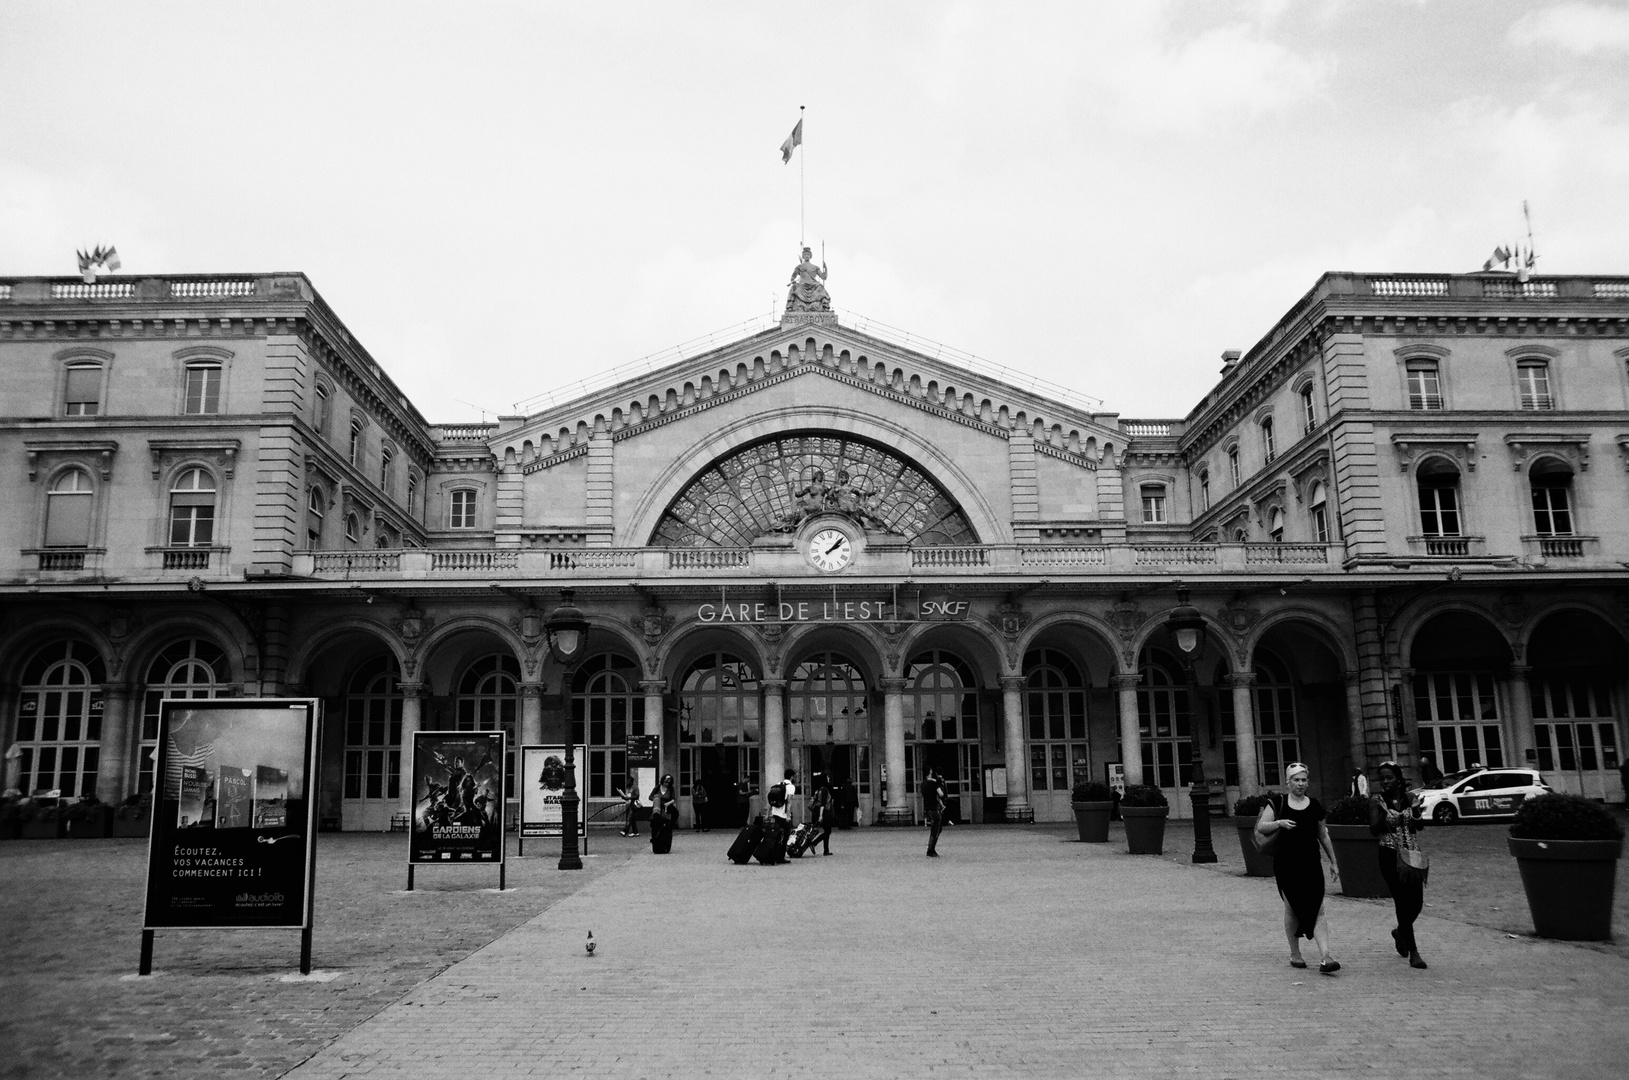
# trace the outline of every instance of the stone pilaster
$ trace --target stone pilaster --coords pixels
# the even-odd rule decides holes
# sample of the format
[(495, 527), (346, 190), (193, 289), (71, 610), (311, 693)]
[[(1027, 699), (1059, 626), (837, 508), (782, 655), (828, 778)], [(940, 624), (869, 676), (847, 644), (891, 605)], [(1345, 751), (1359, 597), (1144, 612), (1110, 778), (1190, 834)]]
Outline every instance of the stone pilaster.
[(614, 542), (615, 520), (614, 510), (615, 443), (609, 430), (597, 430), (592, 433), (588, 447), (586, 494), (586, 523), (589, 529), (588, 545), (611, 546)]
[(1036, 543), (1039, 539), (1039, 502), (1037, 464), (1034, 438), (1027, 427), (1014, 428), (1008, 443), (1011, 518), (1014, 540), (1018, 543)]
[(547, 687), (543, 683), (523, 682), (518, 685), (521, 696), (521, 711), (517, 733), (518, 740), (521, 745), (540, 745), (543, 741), (543, 715), (542, 700)]
[(414, 734), (420, 730), (422, 722), (422, 703), (427, 687), (422, 683), (399, 682), (396, 687), (403, 697), (400, 742), (400, 781), (398, 813), (412, 814), (415, 800), (412, 787)]
[(1256, 676), (1254, 671), (1228, 674), (1227, 681), (1232, 691), (1236, 752), (1239, 774), (1239, 791), (1242, 798), (1260, 793), (1260, 770), (1254, 716), (1254, 691)]
[(132, 746), (136, 743), (131, 705), (133, 695), (130, 686), (114, 683), (102, 686), (103, 713), (100, 728), (100, 751), (95, 795), (104, 803), (115, 805), (120, 804), (132, 788), (129, 781), (133, 753)]
[(1512, 751), (1504, 763), (1508, 766), (1519, 767), (1537, 764), (1530, 679), (1532, 670), (1528, 665), (1514, 664), (1509, 667), (1509, 679), (1511, 703), (1508, 743)]
[(786, 764), (785, 692), (787, 684), (785, 680), (767, 679), (762, 681), (763, 693), (763, 750), (760, 789), (767, 794), (768, 787), (781, 780)]
[(914, 814), (911, 808), (906, 787), (906, 750), (904, 734), (904, 702), (903, 693), (907, 684), (903, 678), (886, 678), (879, 681), (879, 688), (884, 692), (884, 715), (885, 729), (884, 752), (884, 781), (887, 785), (887, 796), (882, 810), (878, 817), (878, 823), (885, 825), (909, 825), (914, 823)]
[(1033, 822), (1034, 809), (1030, 799), (1028, 766), (1026, 758), (1027, 748), (1024, 726), (1023, 696), (1028, 681), (1022, 676), (1001, 677), (1004, 731), (1004, 752), (1007, 780), (1007, 799), (1005, 820), (1015, 822)]
[(1143, 764), (1140, 740), (1140, 725), (1138, 695), (1137, 689), (1141, 681), (1141, 674), (1115, 674), (1110, 677), (1110, 683), (1117, 693), (1123, 763), (1127, 785), (1137, 785), (1143, 783)]

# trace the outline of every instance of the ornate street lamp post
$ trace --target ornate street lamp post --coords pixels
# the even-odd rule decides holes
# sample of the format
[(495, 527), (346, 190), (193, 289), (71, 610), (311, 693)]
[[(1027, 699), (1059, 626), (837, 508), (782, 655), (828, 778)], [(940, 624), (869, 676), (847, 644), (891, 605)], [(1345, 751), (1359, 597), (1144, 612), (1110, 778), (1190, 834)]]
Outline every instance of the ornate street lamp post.
[(574, 758), (574, 739), (570, 722), (570, 683), (572, 672), (583, 657), (588, 629), (588, 623), (582, 612), (572, 604), (573, 590), (561, 590), (561, 604), (544, 620), (550, 656), (562, 671), (561, 696), (566, 712), (565, 750), (565, 785), (561, 800), (562, 820), (562, 847), (558, 870), (583, 869), (578, 836), (580, 800), (575, 779)]
[(1189, 703), (1192, 776), (1191, 799), (1194, 817), (1195, 848), (1192, 857), (1193, 863), (1210, 863), (1218, 861), (1211, 842), (1210, 793), (1204, 771), (1202, 743), (1200, 737), (1200, 709), (1195, 665), (1204, 651), (1206, 624), (1200, 612), (1189, 603), (1189, 590), (1178, 584), (1178, 606), (1172, 610), (1165, 621), (1165, 625), (1181, 658), (1186, 678)]

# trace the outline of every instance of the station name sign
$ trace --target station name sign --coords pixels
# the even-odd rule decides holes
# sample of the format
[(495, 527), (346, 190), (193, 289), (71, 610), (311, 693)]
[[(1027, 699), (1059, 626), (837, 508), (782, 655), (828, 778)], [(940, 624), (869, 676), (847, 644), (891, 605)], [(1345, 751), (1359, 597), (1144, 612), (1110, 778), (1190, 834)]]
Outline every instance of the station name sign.
[(744, 623), (749, 624), (903, 622), (936, 621), (962, 621), (968, 617), (971, 601), (950, 599), (921, 599), (912, 604), (901, 604), (890, 599), (844, 600), (827, 599), (808, 601), (705, 603), (697, 606), (696, 617), (701, 623)]

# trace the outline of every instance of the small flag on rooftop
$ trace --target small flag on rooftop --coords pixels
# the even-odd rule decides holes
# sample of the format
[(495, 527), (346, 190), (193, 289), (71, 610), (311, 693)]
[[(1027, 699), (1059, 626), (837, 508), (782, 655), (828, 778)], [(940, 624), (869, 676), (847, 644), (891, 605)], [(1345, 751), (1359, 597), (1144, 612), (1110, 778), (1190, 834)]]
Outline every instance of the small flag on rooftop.
[(802, 118), (800, 117), (789, 136), (780, 147), (783, 158), (783, 163), (789, 163), (794, 149), (802, 143)]
[(120, 269), (122, 265), (115, 247), (111, 246), (104, 249), (99, 245), (88, 254), (82, 250), (77, 252), (79, 270), (86, 283), (94, 283), (98, 273), (112, 273)]

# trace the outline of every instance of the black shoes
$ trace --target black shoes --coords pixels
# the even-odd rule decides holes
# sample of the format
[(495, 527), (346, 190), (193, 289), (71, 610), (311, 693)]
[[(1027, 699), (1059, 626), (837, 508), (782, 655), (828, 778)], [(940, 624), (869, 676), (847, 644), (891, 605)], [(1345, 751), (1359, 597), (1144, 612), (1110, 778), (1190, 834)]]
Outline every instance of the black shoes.
[(1340, 963), (1332, 959), (1328, 959), (1321, 962), (1318, 969), (1322, 975), (1333, 975), (1341, 969)]
[(1391, 930), (1391, 935), (1394, 940), (1394, 945), (1399, 956), (1409, 956), (1409, 951), (1402, 942), (1400, 928)]
[(1409, 963), (1412, 968), (1419, 969), (1428, 969), (1428, 964), (1419, 955), (1417, 951), (1409, 953)]

